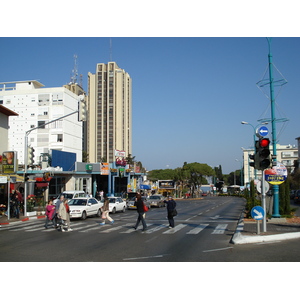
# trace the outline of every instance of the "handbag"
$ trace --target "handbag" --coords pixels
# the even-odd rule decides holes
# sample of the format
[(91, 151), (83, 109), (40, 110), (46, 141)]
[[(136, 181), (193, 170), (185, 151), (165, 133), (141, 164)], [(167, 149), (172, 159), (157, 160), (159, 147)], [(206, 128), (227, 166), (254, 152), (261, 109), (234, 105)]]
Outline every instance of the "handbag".
[(149, 209), (143, 202), (143, 208), (144, 212), (147, 212)]
[(172, 216), (175, 217), (173, 216), (177, 216), (178, 212), (177, 214), (177, 211), (175, 207), (172, 212)]

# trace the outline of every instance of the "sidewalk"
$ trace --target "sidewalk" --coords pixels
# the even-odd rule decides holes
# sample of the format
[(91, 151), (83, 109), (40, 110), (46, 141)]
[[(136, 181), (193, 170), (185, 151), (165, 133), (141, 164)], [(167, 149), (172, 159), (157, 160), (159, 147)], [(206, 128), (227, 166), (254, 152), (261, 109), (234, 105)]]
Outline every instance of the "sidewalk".
[(27, 217), (22, 215), (21, 214), (19, 219), (17, 218), (10, 218), (8, 221), (8, 217), (4, 215), (0, 215), (0, 227), (3, 226), (13, 224), (17, 224), (26, 221), (38, 219), (42, 219), (45, 218), (45, 215), (38, 215)]

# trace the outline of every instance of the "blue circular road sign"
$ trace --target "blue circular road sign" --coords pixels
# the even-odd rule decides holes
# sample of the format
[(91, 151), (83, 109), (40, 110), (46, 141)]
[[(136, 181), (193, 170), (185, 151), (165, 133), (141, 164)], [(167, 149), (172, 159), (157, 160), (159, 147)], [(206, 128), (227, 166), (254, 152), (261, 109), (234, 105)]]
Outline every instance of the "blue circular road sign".
[(264, 209), (260, 206), (256, 206), (252, 208), (251, 213), (251, 217), (256, 220), (261, 220), (263, 219), (265, 214)]
[(267, 136), (269, 132), (267, 127), (265, 126), (261, 126), (257, 131), (258, 134), (262, 137), (263, 137)]

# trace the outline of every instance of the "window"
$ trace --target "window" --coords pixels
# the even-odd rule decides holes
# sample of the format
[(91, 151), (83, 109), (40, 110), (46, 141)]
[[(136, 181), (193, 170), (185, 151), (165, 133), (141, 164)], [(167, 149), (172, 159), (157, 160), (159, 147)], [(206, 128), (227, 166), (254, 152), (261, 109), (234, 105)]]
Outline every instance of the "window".
[(45, 121), (38, 121), (38, 127), (41, 128), (45, 128)]
[(63, 134), (58, 134), (57, 137), (57, 142), (63, 142)]

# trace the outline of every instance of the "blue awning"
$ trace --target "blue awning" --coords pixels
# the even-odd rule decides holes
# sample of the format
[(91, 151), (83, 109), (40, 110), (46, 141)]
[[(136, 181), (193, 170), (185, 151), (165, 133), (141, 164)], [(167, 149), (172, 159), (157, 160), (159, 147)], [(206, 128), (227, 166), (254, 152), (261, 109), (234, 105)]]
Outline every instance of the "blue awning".
[(152, 190), (150, 189), (152, 188), (148, 185), (140, 185), (140, 189)]

